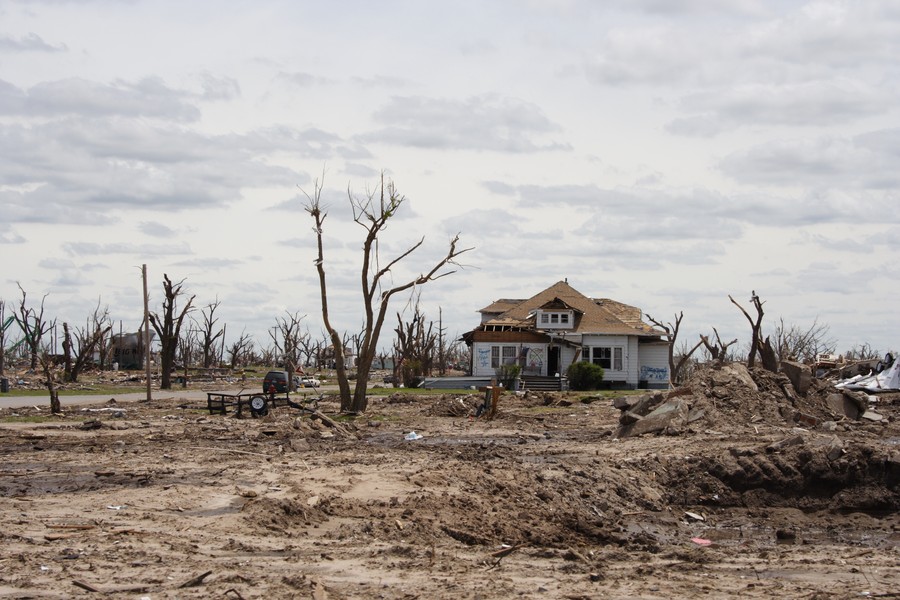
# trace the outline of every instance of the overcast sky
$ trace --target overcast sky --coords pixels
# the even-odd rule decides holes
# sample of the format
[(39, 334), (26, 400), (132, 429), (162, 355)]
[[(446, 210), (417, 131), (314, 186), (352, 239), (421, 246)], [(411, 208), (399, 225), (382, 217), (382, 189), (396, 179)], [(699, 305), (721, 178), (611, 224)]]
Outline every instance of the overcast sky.
[[(683, 310), (682, 338), (692, 340), (716, 327), (723, 337), (748, 340), (749, 326), (727, 295), (748, 306), (752, 289), (765, 301), (765, 326), (827, 324), (839, 352), (866, 343), (878, 350), (899, 349), (900, 125), (900, 3), (880, 0), (831, 1), (747, 0), (272, 1), (0, 1), (0, 298), (16, 305), (21, 284), (35, 304), (46, 294), (46, 315), (81, 325), (99, 301), (126, 330), (137, 330), (142, 313), (140, 264), (148, 264), (152, 309), (160, 310), (163, 274), (184, 282), (199, 308), (218, 299), (230, 342), (244, 330), (268, 346), (267, 329), (287, 313), (303, 315), (313, 336), (321, 329), (312, 222), (302, 206), (316, 179), (324, 180), (326, 269), (332, 288), (334, 325), (355, 331), (362, 322), (359, 281), (362, 229), (350, 221), (348, 191), (363, 198), (384, 173), (408, 199), (381, 243), (382, 259), (396, 255), (425, 235), (425, 243), (393, 275), (401, 283), (442, 257), (452, 236), (460, 232), (465, 268), (420, 289), (425, 316), (436, 321), (440, 306), (448, 335), (459, 335), (478, 324), (477, 310), (500, 298), (528, 298), (563, 278), (584, 294), (627, 302), (666, 322)], [(391, 304), (385, 346), (406, 298)]]

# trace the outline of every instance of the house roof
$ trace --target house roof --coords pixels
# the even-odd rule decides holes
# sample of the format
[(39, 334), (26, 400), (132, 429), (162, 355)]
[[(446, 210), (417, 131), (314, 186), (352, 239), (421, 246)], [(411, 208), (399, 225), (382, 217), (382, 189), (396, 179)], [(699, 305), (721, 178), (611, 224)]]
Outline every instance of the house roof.
[(518, 304), (525, 300), (520, 299), (501, 299), (495, 301), (488, 306), (477, 311), (484, 314), (501, 314), (516, 306)]
[[(571, 308), (576, 314), (574, 329), (568, 330), (575, 333), (588, 334), (631, 335), (656, 337), (665, 333), (641, 321), (641, 310), (623, 303), (607, 299), (592, 299), (578, 292), (565, 281), (560, 281), (526, 300), (498, 300), (478, 312), (498, 315), (486, 321), (483, 326), (503, 325), (534, 328), (534, 311), (544, 308)], [(506, 306), (506, 311), (499, 311)]]

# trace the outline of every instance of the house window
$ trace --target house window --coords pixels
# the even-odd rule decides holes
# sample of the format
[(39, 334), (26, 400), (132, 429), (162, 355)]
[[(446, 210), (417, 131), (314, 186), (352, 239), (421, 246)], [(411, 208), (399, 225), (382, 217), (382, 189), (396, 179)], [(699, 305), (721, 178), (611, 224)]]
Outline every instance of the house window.
[(540, 311), (539, 322), (543, 328), (570, 328), (573, 319), (571, 311)]
[(618, 371), (623, 371), (623, 347), (589, 347), (585, 346), (582, 352), (582, 360), (596, 364), (607, 370)]
[(491, 368), (497, 369), (502, 365), (515, 364), (517, 359), (518, 351), (517, 346), (498, 346), (491, 346)]

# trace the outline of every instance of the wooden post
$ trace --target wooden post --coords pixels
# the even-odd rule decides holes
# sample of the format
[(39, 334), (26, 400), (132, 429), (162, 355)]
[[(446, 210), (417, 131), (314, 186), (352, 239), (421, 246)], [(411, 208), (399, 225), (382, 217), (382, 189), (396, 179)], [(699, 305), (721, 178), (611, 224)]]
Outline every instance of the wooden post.
[(499, 403), (500, 396), (503, 391), (503, 386), (493, 386), (491, 389), (491, 405), (488, 416), (488, 420), (493, 420), (497, 412)]

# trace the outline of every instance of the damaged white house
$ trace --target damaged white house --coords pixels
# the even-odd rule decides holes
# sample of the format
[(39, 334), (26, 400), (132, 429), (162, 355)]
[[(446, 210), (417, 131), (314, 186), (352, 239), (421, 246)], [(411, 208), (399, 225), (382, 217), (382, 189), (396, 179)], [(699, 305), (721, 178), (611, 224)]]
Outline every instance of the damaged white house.
[(665, 388), (668, 384), (668, 342), (664, 338), (665, 333), (643, 322), (641, 309), (614, 300), (589, 298), (576, 290), (565, 281), (560, 281), (528, 299), (501, 299), (480, 310), (481, 322), (478, 327), (464, 335), (463, 339), (471, 349), (473, 377), (494, 376), (497, 368), (506, 364), (519, 364), (526, 387), (546, 389), (551, 386), (539, 385), (539, 379), (555, 379), (562, 388), (567, 367), (577, 361), (588, 361), (602, 366), (605, 373), (604, 382), (613, 388)]

